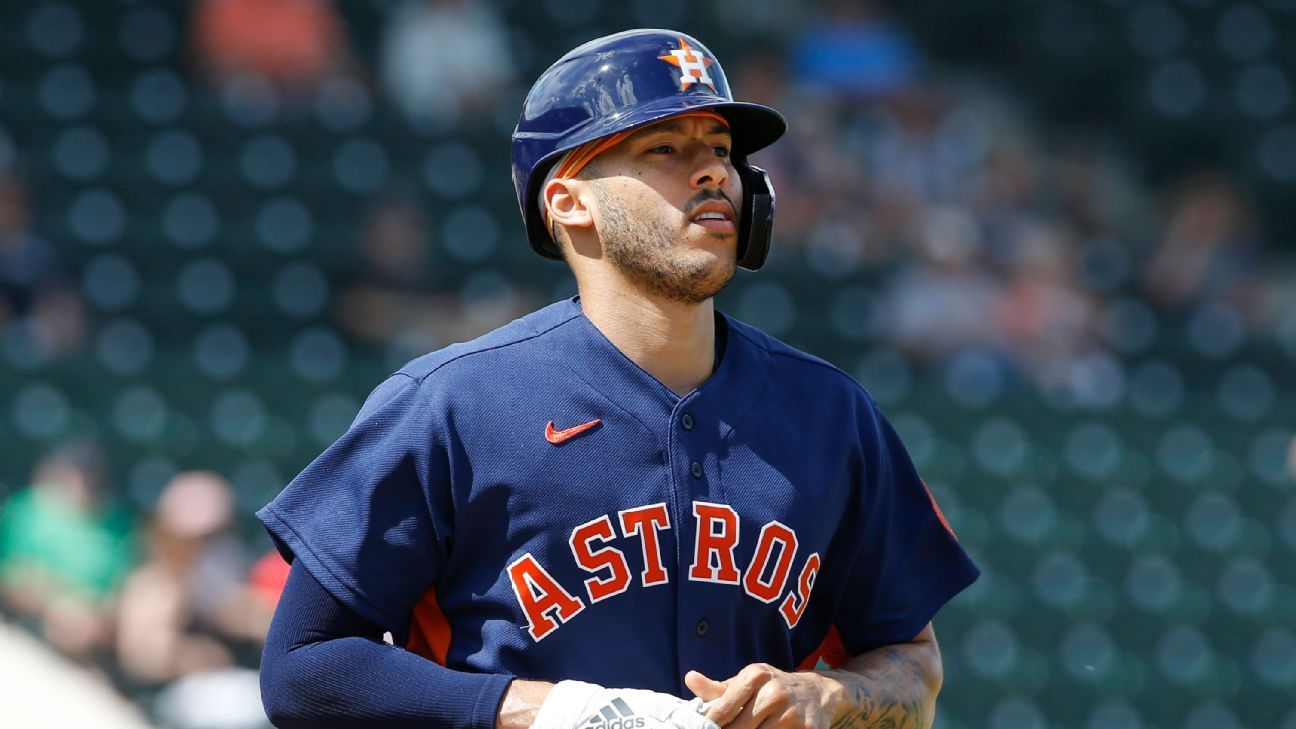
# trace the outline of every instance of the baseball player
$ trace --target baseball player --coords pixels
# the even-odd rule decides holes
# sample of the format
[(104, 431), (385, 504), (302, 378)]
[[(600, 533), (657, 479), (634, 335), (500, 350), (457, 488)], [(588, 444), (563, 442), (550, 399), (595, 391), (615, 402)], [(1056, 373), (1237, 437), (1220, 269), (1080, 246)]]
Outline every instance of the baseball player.
[(766, 175), (747, 158), (784, 134), (785, 119), (768, 107), (734, 101), (721, 65), (699, 40), (671, 30), (634, 30), (594, 40), (567, 53), (534, 83), (512, 137), (513, 176), (528, 240), (540, 256), (564, 260), (575, 274), (580, 296), (548, 306), (482, 337), (413, 360), (376, 388), (347, 432), (258, 514), (292, 567), (266, 646), (261, 683), (268, 714), (281, 727), (453, 727), (457, 729), (754, 729), (758, 727), (930, 727), (941, 678), (940, 658), (930, 621), (939, 608), (978, 577), (890, 426), (869, 396), (841, 371), (714, 310), (713, 299), (740, 267), (759, 270), (769, 249), (775, 197)]

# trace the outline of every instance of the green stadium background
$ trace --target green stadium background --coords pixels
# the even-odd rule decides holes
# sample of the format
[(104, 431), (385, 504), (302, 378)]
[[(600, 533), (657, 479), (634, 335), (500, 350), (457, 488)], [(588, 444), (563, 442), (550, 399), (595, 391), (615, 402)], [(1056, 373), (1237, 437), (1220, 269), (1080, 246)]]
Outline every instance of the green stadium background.
[(563, 265), (534, 258), (524, 240), (510, 179), (507, 138), (528, 83), (565, 49), (603, 33), (634, 26), (676, 27), (702, 37), (725, 64), (738, 96), (772, 102), (790, 118), (791, 137), (764, 157), (780, 195), (773, 258), (760, 274), (740, 273), (718, 306), (852, 373), (889, 413), (983, 578), (937, 617), (947, 675), (936, 726), (942, 729), (1296, 729), (1296, 206), (1296, 3), (1289, 0), (943, 0), (888, 4), (652, 0), (506, 0), (488, 5), (508, 54), (490, 92), (416, 116), (398, 103), (383, 74), (385, 43), (401, 2), (334, 2), (342, 35), (325, 77), (292, 90), (220, 75), (195, 45), (199, 2), (5, 2), (0, 9), (0, 173), (17, 214), (0, 233), (43, 240), (47, 277), (24, 283), (16, 256), (5, 262), (6, 312), (0, 319), (0, 500), (23, 492), (41, 456), (70, 441), (96, 441), (107, 458), (109, 490), (142, 526), (170, 477), (186, 469), (211, 469), (229, 480), (237, 503), (235, 531), (253, 553), (270, 546), (251, 515), (342, 431), (371, 387), (412, 355), (480, 333), (575, 289)]

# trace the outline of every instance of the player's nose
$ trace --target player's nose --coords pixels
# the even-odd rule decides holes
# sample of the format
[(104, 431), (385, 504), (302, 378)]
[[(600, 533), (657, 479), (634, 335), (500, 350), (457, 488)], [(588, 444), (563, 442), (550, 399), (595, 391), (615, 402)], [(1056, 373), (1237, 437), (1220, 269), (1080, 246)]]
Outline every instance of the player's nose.
[(725, 158), (717, 156), (712, 148), (707, 148), (706, 153), (700, 156), (691, 173), (690, 183), (693, 188), (698, 189), (711, 186), (725, 188), (729, 182), (732, 170)]

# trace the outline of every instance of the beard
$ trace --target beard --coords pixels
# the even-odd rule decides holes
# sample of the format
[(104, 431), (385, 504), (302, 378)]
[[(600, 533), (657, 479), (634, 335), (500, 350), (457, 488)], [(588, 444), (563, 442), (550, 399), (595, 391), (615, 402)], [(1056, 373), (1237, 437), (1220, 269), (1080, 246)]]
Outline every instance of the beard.
[(680, 246), (670, 221), (645, 219), (642, 215), (634, 213), (612, 194), (596, 184), (593, 189), (602, 213), (599, 232), (604, 254), (623, 275), (642, 290), (670, 301), (697, 305), (713, 297), (725, 288), (736, 272), (736, 258), (717, 259), (703, 252)]

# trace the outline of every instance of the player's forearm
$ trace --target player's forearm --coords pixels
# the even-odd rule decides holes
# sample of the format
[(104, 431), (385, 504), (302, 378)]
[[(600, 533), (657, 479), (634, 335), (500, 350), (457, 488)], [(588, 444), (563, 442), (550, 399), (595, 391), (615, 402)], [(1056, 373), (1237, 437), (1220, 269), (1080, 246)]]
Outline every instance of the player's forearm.
[(495, 729), (497, 710), (510, 681), (508, 676), (454, 671), (370, 636), (381, 633), (381, 628), (348, 611), (298, 564), (294, 564), (266, 640), (261, 667), (262, 697), (268, 716), (279, 729), (329, 729), (341, 726), (357, 729)]
[(534, 722), (537, 712), (552, 688), (553, 684), (537, 681), (513, 680), (506, 691), (500, 705), (496, 723), (496, 729), (529, 729)]
[(453, 672), (406, 651), (366, 639), (354, 637), (326, 641), (276, 657), (262, 667), (262, 696), (268, 716), (280, 729), (311, 729), (341, 726), (378, 729), (479, 729), (492, 726), (495, 704), (489, 697), (502, 677), (469, 675)]
[(841, 687), (835, 693), (836, 704), (830, 729), (930, 729), (934, 720), (936, 698), (943, 680), (942, 667), (938, 648), (933, 638), (882, 647), (859, 656), (837, 670), (822, 672), (824, 676), (834, 679)]

